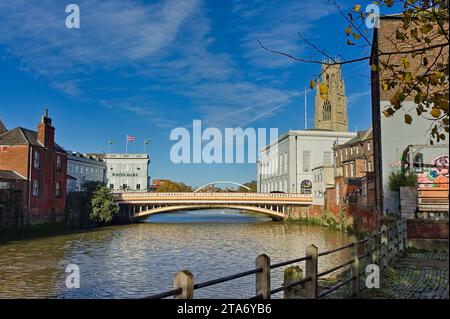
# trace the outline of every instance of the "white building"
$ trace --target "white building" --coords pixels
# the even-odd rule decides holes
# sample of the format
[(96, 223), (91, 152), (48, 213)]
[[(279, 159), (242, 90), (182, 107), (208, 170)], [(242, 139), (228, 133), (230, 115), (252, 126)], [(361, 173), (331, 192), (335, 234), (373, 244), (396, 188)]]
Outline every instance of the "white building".
[(149, 158), (148, 154), (139, 153), (137, 154), (107, 154), (105, 159), (107, 168), (107, 185), (110, 189), (117, 190), (137, 190), (146, 191), (148, 187), (148, 170)]
[(333, 166), (319, 166), (312, 169), (313, 176), (312, 187), (312, 205), (325, 206), (325, 195), (327, 188), (333, 188), (335, 185), (334, 177), (336, 168)]
[(350, 132), (338, 132), (327, 130), (322, 130), (310, 129), (312, 130), (294, 131), (290, 131), (283, 135), (276, 141), (267, 146), (260, 151), (260, 156), (257, 167), (257, 182), (258, 192), (269, 192), (278, 191), (292, 193), (297, 193), (312, 194), (313, 174), (312, 169), (321, 166), (330, 166), (334, 164), (334, 158), (332, 149), (333, 145), (343, 143), (356, 136), (356, 133)]
[(101, 157), (91, 156), (87, 154), (81, 154), (77, 152), (68, 152), (67, 161), (67, 173), (69, 178), (67, 180), (67, 192), (81, 191), (84, 182), (93, 181), (104, 183), (106, 182), (106, 165), (104, 161)]

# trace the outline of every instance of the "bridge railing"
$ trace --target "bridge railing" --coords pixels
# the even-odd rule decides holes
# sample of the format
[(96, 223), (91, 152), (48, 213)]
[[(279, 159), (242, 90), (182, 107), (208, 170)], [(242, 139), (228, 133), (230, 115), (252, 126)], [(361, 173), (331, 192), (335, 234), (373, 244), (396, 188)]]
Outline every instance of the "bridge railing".
[(197, 197), (201, 198), (214, 197), (256, 197), (265, 198), (269, 197), (274, 198), (311, 198), (311, 194), (287, 193), (231, 193), (204, 193), (182, 192), (165, 193), (149, 192), (114, 192), (113, 195), (115, 197), (124, 197), (129, 196), (146, 198), (147, 197)]
[[(168, 291), (146, 297), (143, 299), (157, 299), (171, 297), (179, 299), (193, 299), (194, 291), (202, 288), (215, 285), (255, 274), (255, 288), (256, 294), (249, 299), (270, 299), (272, 295), (283, 291), (286, 299), (293, 295), (287, 292), (299, 286), (303, 286), (302, 297), (310, 299), (322, 298), (351, 283), (351, 297), (359, 299), (361, 291), (365, 288), (361, 283), (361, 276), (364, 275), (368, 264), (377, 264), (382, 271), (391, 263), (393, 259), (404, 252), (407, 246), (406, 225), (406, 220), (399, 220), (389, 226), (383, 225), (380, 231), (375, 231), (368, 237), (336, 248), (319, 253), (317, 247), (313, 245), (308, 245), (304, 256), (294, 259), (277, 263), (271, 264), (270, 257), (265, 254), (259, 255), (255, 261), (255, 268), (247, 271), (195, 284), (193, 274), (186, 269), (175, 273), (173, 289)], [(271, 270), (296, 263), (305, 262), (305, 275), (300, 279), (293, 279), (285, 276), (283, 286), (274, 289), (271, 288)], [(320, 258), (343, 250), (350, 250), (352, 256), (349, 260), (328, 269), (319, 273), (318, 268)], [(350, 269), (350, 276), (328, 289), (319, 291), (318, 286), (318, 279), (339, 270), (344, 271)]]

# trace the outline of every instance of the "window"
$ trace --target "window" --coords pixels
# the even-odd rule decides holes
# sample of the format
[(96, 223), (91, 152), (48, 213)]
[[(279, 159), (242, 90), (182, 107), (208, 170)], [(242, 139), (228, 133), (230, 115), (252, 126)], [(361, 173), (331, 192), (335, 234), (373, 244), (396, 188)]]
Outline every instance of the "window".
[(56, 158), (56, 168), (57, 170), (61, 170), (62, 169), (62, 165), (61, 156), (57, 155)]
[(0, 189), (11, 189), (11, 182), (0, 182)]
[(136, 189), (139, 190), (140, 190), (140, 184), (136, 184)]
[(414, 172), (418, 173), (422, 173), (423, 171), (423, 154), (421, 153), (417, 153), (414, 158), (413, 169), (414, 167)]
[(110, 184), (109, 187), (110, 185), (110, 189), (114, 189), (114, 184)]
[(75, 172), (78, 173), (79, 173), (80, 168), (77, 164), (75, 167)]
[(40, 184), (38, 179), (35, 179), (33, 182), (33, 187), (32, 192), (33, 196), (38, 197), (39, 195), (40, 187), (39, 183)]
[(279, 175), (283, 174), (284, 170), (283, 166), (284, 162), (283, 160), (283, 156), (281, 153), (279, 156)]
[(71, 163), (69, 166), (69, 172), (73, 172), (73, 166)]
[(372, 170), (372, 163), (373, 162), (369, 161), (367, 163), (367, 168), (368, 172), (371, 172)]
[(61, 187), (60, 182), (56, 182), (55, 189), (55, 193), (56, 197), (60, 197), (61, 195)]
[(303, 172), (309, 172), (310, 170), (310, 151), (303, 151), (302, 154)]
[(330, 166), (332, 164), (331, 159), (331, 151), (326, 151), (324, 152), (323, 153), (323, 157), (324, 165), (326, 166)]
[(284, 163), (285, 173), (288, 173), (288, 159), (287, 152), (285, 152), (284, 155)]
[(141, 168), (139, 164), (136, 169), (139, 171), (140, 169), (141, 171)]
[(371, 144), (369, 141), (367, 144), (367, 149), (369, 152), (371, 148)]
[(311, 194), (312, 190), (312, 184), (310, 180), (303, 180), (300, 187), (301, 189), (301, 194)]
[(39, 169), (40, 167), (40, 152), (38, 151), (34, 151), (34, 165), (33, 165), (35, 169)]
[(355, 165), (356, 164), (352, 163), (350, 165), (351, 172), (350, 173), (350, 177), (354, 177), (355, 172), (354, 171)]
[(348, 157), (348, 148), (346, 148), (345, 151), (345, 159), (349, 158)]

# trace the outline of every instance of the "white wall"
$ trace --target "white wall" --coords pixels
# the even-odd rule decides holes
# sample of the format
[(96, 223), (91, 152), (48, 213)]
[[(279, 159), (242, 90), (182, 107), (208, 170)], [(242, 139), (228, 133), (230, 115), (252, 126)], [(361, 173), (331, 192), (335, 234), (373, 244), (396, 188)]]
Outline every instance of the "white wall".
[[(398, 212), (398, 195), (389, 191), (389, 177), (392, 172), (401, 168), (400, 163), (402, 154), (408, 145), (419, 144), (427, 144), (429, 140), (430, 134), (429, 129), (432, 122), (416, 114), (414, 102), (403, 102), (403, 109), (412, 111), (408, 113), (412, 116), (413, 120), (412, 125), (404, 124), (404, 112), (401, 110), (397, 112), (391, 117), (387, 118), (381, 113), (380, 125), (381, 133), (382, 186), (383, 188), (383, 204), (384, 212), (394, 213)], [(387, 101), (380, 101), (381, 111), (391, 104)], [(448, 142), (448, 134), (446, 140)]]

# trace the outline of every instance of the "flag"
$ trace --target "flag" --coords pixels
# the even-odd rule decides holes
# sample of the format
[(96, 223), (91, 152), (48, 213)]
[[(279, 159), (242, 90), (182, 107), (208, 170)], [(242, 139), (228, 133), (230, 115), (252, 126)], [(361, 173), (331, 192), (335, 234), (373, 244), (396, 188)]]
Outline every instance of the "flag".
[(136, 140), (135, 136), (129, 135), (127, 135), (127, 141), (130, 142), (134, 142)]

